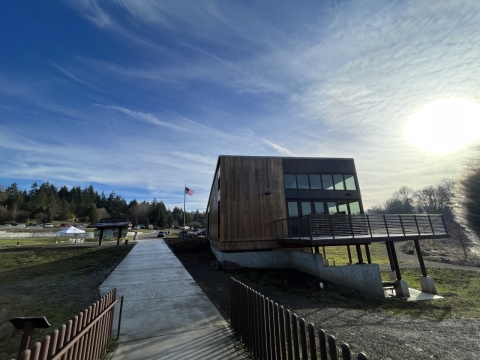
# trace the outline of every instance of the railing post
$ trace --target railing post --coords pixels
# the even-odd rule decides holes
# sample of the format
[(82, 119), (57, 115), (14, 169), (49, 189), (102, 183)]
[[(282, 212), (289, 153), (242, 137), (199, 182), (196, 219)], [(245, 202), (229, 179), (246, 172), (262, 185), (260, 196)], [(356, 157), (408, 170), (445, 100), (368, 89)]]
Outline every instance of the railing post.
[(351, 232), (352, 238), (355, 238), (353, 228), (351, 217), (351, 215), (347, 215), (348, 219), (349, 219), (349, 223)]
[(440, 215), (442, 220), (442, 222), (444, 226), (445, 232), (448, 236), (448, 233), (449, 235), (448, 228), (444, 219), (444, 216), (442, 215)]
[(406, 235), (402, 219), (402, 217), (403, 216), (399, 215), (400, 225), (401, 223), (402, 231), (404, 236)]
[(368, 227), (369, 229), (370, 237), (373, 237), (373, 231), (372, 233), (369, 217), (369, 215), (366, 215)]
[(414, 215), (414, 219), (418, 233), (418, 235), (421, 235), (417, 219), (416, 215)]
[(427, 215), (428, 217), (429, 222), (432, 232), (433, 235), (435, 235), (435, 231), (434, 231), (430, 216), (431, 215)]
[(335, 239), (334, 231), (332, 221), (332, 215), (329, 215), (329, 220), (332, 236), (332, 238)]
[(384, 214), (383, 217), (386, 231), (387, 232), (387, 236), (390, 237), (388, 227), (388, 225), (386, 220), (386, 216)]
[(311, 246), (313, 246), (313, 236), (312, 234), (311, 219), (309, 214), (307, 218), (308, 220), (308, 225), (310, 233), (310, 236)]

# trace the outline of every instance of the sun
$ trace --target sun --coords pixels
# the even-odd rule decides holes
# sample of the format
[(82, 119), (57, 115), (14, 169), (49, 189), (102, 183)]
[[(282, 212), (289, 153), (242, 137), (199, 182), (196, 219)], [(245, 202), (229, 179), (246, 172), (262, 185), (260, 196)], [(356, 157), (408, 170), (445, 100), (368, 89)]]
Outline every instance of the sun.
[(480, 137), (480, 106), (473, 101), (462, 99), (439, 99), (424, 105), (408, 119), (406, 129), (406, 136), (410, 143), (427, 152), (433, 154), (447, 154), (468, 146), (478, 138)]

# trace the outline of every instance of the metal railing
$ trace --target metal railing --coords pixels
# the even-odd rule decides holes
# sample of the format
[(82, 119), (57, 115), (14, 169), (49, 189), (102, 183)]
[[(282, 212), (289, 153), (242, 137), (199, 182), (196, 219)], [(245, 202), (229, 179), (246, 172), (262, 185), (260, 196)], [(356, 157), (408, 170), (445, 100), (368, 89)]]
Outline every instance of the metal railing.
[[(331, 335), (327, 335), (323, 329), (316, 331), (313, 324), (306, 325), (305, 320), (281, 306), (235, 279), (231, 278), (231, 324), (234, 330), (254, 359), (287, 360), (299, 359), (322, 360), (338, 360), (338, 351), (336, 339)], [(340, 343), (341, 359), (346, 360), (353, 360), (350, 348), (347, 343)], [(356, 360), (367, 360), (367, 356), (363, 353), (357, 353)]]
[(443, 215), (417, 214), (410, 214), (394, 215), (390, 214), (382, 215), (352, 215), (337, 214), (333, 215), (310, 215), (299, 217), (293, 217), (276, 221), (276, 239), (312, 239), (317, 238), (334, 239), (338, 238), (381, 237), (432, 236), (446, 235), (448, 238), (448, 230)]
[(28, 349), (19, 354), (18, 359), (25, 360), (57, 360), (61, 359), (78, 360), (95, 360), (103, 357), (105, 353), (112, 334), (114, 307), (117, 302), (121, 301), (120, 312), (118, 326), (117, 339), (120, 332), (121, 319), (121, 315), (123, 304), (123, 295), (120, 299), (116, 299), (116, 290), (115, 288), (99, 300), (80, 313), (71, 320), (61, 326), (50, 335), (45, 336), (41, 341), (34, 344)]

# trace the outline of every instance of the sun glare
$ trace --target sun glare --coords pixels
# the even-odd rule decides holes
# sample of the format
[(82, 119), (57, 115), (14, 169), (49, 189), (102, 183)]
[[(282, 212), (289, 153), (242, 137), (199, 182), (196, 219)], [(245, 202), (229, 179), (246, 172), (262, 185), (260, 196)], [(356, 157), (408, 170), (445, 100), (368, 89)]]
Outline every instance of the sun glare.
[(433, 101), (423, 106), (407, 120), (406, 135), (410, 143), (429, 153), (436, 154), (446, 154), (467, 146), (480, 137), (480, 106), (472, 101), (460, 99), (444, 99)]

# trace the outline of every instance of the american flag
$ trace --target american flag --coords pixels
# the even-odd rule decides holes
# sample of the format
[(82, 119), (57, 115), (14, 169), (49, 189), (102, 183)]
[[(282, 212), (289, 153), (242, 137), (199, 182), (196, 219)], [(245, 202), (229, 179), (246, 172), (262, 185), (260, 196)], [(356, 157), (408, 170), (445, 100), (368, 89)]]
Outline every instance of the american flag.
[(191, 196), (193, 196), (194, 192), (193, 190), (188, 188), (189, 187), (185, 187), (185, 193)]

